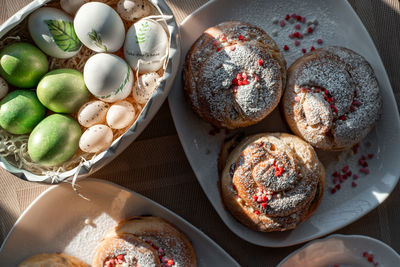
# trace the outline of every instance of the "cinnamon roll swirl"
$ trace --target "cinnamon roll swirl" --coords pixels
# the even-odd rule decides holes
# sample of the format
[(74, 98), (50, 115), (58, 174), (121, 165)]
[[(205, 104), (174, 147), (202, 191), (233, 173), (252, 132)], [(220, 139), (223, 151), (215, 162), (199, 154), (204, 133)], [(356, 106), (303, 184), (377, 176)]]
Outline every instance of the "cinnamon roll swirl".
[(349, 49), (338, 47), (325, 47), (308, 53), (294, 62), (288, 70), (288, 80), (283, 99), (283, 108), (286, 120), (294, 133), (304, 139), (312, 145), (323, 150), (342, 150), (347, 149), (356, 144), (370, 132), (381, 114), (382, 102), (378, 83), (373, 70), (367, 61), (360, 55)]
[(186, 236), (177, 229), (171, 224), (160, 218), (149, 216), (135, 216), (119, 223), (114, 229), (109, 232), (106, 236), (117, 236), (121, 234), (131, 234), (136, 236), (151, 246), (155, 249), (163, 266), (188, 267), (192, 267), (196, 266), (196, 256), (191, 243)]
[(140, 266), (145, 266), (154, 267), (161, 266), (157, 252), (153, 247), (137, 237), (131, 234), (120, 234), (115, 236), (105, 237), (97, 246), (92, 265), (94, 267), (120, 267), (125, 266), (129, 267)]
[(313, 148), (307, 143), (295, 136), (283, 133), (268, 133), (251, 136), (245, 139), (230, 153), (221, 177), (222, 198), (227, 208), (236, 219), (254, 230), (267, 232), (274, 231), (283, 231), (292, 229), (311, 216), (318, 206), (323, 195), (325, 171)]
[(248, 23), (237, 21), (228, 21), (207, 29), (197, 40), (193, 45), (187, 55), (183, 72), (184, 92), (193, 109), (201, 118), (218, 127), (231, 128), (244, 127), (258, 122), (267, 116), (277, 105), (281, 97), (286, 77), (286, 63), (276, 44), (269, 35), (259, 28)]

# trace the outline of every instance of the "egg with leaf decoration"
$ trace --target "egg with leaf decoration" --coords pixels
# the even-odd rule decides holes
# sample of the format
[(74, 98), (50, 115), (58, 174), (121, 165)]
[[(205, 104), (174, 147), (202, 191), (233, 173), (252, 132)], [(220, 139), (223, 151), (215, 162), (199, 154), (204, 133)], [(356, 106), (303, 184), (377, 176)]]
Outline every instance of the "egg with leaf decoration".
[(31, 36), (36, 45), (45, 53), (50, 56), (57, 58), (68, 58), (72, 57), (78, 53), (82, 46), (82, 45), (75, 32), (72, 19), (71, 17), (59, 9), (47, 7), (43, 7), (31, 14), (28, 21), (28, 28)]
[(115, 10), (103, 3), (97, 2), (89, 2), (80, 7), (75, 16), (74, 21), (74, 26), (78, 37), (83, 44), (90, 49), (96, 52), (115, 52), (121, 48), (125, 39), (125, 29), (122, 20)]

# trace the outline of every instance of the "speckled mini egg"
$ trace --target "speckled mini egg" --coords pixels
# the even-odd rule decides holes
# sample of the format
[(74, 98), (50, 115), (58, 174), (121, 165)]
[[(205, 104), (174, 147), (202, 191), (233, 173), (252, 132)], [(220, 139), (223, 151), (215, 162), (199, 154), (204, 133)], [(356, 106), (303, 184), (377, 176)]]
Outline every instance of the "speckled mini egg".
[(96, 97), (106, 102), (116, 102), (114, 101), (125, 99), (131, 92), (134, 79), (133, 72), (127, 63), (121, 58), (112, 54), (100, 53), (89, 58), (85, 65), (83, 74), (85, 83), (89, 91)]
[(89, 2), (80, 7), (75, 16), (74, 21), (74, 25), (77, 36), (83, 44), (92, 50), (98, 52), (115, 52), (121, 48), (125, 39), (125, 29), (122, 20), (114, 9), (104, 3), (96, 2)]
[(82, 135), (79, 142), (79, 146), (82, 151), (90, 153), (96, 153), (100, 152), (104, 150), (112, 144), (113, 138), (113, 134), (111, 129), (105, 125), (99, 124), (91, 127), (86, 130)]
[(113, 129), (122, 129), (127, 127), (131, 125), (133, 122), (135, 118), (135, 110), (132, 104), (127, 101), (121, 101), (116, 103), (111, 106), (107, 113), (106, 120), (108, 125)]
[(73, 22), (71, 17), (59, 9), (47, 7), (41, 7), (30, 15), (28, 21), (28, 28), (31, 36), (36, 45), (45, 53), (50, 56), (57, 58), (68, 58), (72, 57), (78, 53), (82, 46), (80, 41), (75, 33)]
[(144, 0), (120, 0), (118, 3), (117, 7), (117, 11), (122, 18), (129, 21), (133, 21), (138, 19), (144, 17), (151, 15), (151, 11), (152, 11), (151, 7), (148, 1)]
[(62, 9), (66, 12), (72, 15), (74, 15), (81, 6), (89, 1), (90, 0), (60, 0), (60, 4)]
[(141, 75), (135, 83), (135, 85), (132, 91), (132, 95), (136, 102), (140, 104), (144, 104), (149, 100), (152, 95), (154, 91), (158, 86), (160, 82), (160, 76), (155, 72), (152, 72)]
[(0, 78), (0, 99), (4, 98), (7, 94), (9, 89), (8, 83), (1, 77)]
[(94, 125), (104, 123), (106, 119), (106, 115), (109, 108), (109, 104), (96, 100), (98, 101), (91, 101), (84, 104), (80, 109), (77, 116), (79, 124), (83, 126), (88, 128)]
[(145, 73), (159, 70), (163, 66), (168, 54), (168, 47), (169, 43), (167, 34), (161, 24), (151, 19), (144, 18), (135, 23), (128, 30), (124, 46), (124, 55), (130, 66), (134, 69), (139, 71), (139, 73)]

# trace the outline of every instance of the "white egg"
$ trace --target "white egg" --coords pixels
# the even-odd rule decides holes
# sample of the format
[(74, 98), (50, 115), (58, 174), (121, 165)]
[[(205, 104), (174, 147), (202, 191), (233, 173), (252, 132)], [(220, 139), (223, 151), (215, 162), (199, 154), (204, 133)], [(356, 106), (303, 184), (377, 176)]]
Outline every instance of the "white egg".
[(130, 21), (133, 21), (140, 18), (150, 15), (152, 10), (150, 5), (148, 1), (144, 0), (120, 0), (118, 3), (117, 7), (117, 11), (123, 19)]
[(84, 67), (83, 75), (85, 83), (89, 91), (96, 97), (107, 102), (113, 102), (124, 99), (129, 96), (132, 89), (134, 78), (132, 69), (129, 66), (123, 59), (113, 54), (99, 53), (89, 58)]
[(163, 66), (168, 54), (168, 47), (169, 43), (167, 34), (162, 26), (157, 22), (151, 19), (144, 18), (135, 23), (128, 30), (124, 46), (124, 54), (126, 59), (132, 68), (139, 71), (140, 73), (144, 73), (158, 70)]
[(9, 90), (9, 87), (7, 82), (1, 77), (0, 78), (0, 99), (1, 99), (6, 96)]
[(131, 125), (133, 122), (135, 118), (135, 110), (132, 104), (127, 101), (121, 101), (116, 103), (111, 106), (107, 113), (106, 120), (108, 125), (113, 129), (122, 129)]
[(60, 0), (60, 4), (62, 9), (66, 12), (72, 15), (74, 15), (81, 6), (89, 1), (90, 0)]
[(97, 52), (114, 52), (120, 49), (124, 43), (125, 35), (125, 29), (122, 21), (116, 11), (106, 4), (98, 2), (89, 2), (80, 7), (75, 16), (74, 21), (74, 25), (77, 36), (85, 46)]
[(48, 55), (57, 58), (68, 58), (72, 57), (78, 53), (82, 46), (80, 41), (75, 33), (73, 21), (71, 17), (59, 9), (47, 7), (43, 7), (30, 14), (28, 22), (28, 28), (31, 36), (36, 45), (44, 52)]
[(79, 146), (82, 151), (90, 153), (96, 153), (100, 152), (104, 150), (110, 146), (113, 140), (113, 135), (112, 131), (108, 126), (99, 124), (100, 125), (95, 125), (87, 129), (82, 135), (79, 142)]
[(105, 122), (106, 118), (106, 115), (110, 105), (101, 101), (91, 101), (86, 103), (82, 106), (78, 112), (77, 119), (78, 117), (78, 122), (83, 126), (88, 128), (96, 124), (100, 124)]
[(149, 100), (152, 95), (154, 91), (158, 86), (160, 82), (160, 76), (155, 72), (151, 72), (142, 75), (136, 80), (135, 85), (132, 91), (132, 95), (136, 102), (140, 104), (144, 104)]

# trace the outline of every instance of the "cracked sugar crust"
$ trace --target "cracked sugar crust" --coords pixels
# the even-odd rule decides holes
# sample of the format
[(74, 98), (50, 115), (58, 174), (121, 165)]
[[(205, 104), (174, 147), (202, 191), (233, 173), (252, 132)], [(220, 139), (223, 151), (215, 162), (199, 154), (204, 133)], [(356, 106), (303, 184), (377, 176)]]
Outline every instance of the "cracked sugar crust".
[(342, 47), (325, 47), (309, 53), (294, 62), (288, 71), (288, 81), (283, 100), (284, 111), (287, 122), (292, 130), (315, 147), (326, 150), (342, 150), (350, 147), (357, 143), (369, 133), (379, 118), (382, 106), (382, 101), (377, 80), (372, 69), (369, 64), (364, 58), (353, 51)]
[[(319, 204), (323, 192), (325, 172), (323, 166), (318, 159), (316, 154), (311, 146), (296, 136), (282, 133), (266, 133), (250, 137), (241, 142), (232, 152), (228, 158), (221, 180), (222, 196), (227, 208), (239, 221), (253, 229), (260, 231), (283, 231), (292, 229), (312, 215)], [(284, 172), (277, 172), (281, 167)]]
[[(286, 79), (286, 63), (274, 41), (260, 28), (243, 22), (235, 21), (228, 21), (212, 27), (205, 31), (193, 45), (187, 55), (183, 75), (184, 89), (187, 97), (196, 113), (205, 120), (219, 127), (232, 128), (243, 127), (256, 123), (266, 117), (277, 105), (281, 97), (283, 85)], [(238, 74), (245, 74), (248, 84), (239, 85), (233, 83)]]

